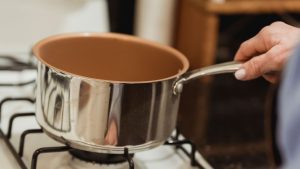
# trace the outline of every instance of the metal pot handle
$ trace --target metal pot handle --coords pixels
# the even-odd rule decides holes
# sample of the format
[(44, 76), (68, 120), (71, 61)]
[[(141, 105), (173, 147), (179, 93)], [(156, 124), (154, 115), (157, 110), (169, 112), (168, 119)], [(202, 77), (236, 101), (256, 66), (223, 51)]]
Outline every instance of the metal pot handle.
[(181, 93), (183, 88), (183, 84), (184, 84), (192, 80), (199, 78), (203, 76), (219, 74), (228, 73), (232, 73), (236, 71), (241, 67), (242, 63), (234, 61), (230, 61), (232, 62), (225, 62), (220, 64), (216, 64), (211, 66), (209, 66), (202, 68), (190, 71), (184, 74), (175, 81), (173, 88), (173, 92), (175, 95)]

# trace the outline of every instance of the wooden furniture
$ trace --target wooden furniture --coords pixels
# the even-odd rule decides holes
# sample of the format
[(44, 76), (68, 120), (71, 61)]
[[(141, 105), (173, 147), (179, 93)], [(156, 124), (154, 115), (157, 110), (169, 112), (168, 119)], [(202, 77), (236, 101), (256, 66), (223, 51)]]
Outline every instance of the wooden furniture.
[[(187, 56), (191, 64), (191, 69), (195, 69), (201, 67), (214, 64), (216, 55), (220, 17), (220, 15), (249, 14), (260, 14), (294, 12), (300, 12), (300, 0), (181, 0), (179, 3), (179, 9), (177, 31), (175, 38), (175, 42), (174, 46)], [(211, 80), (208, 79), (195, 82), (189, 86), (185, 87), (182, 99), (181, 109), (179, 115), (179, 126), (187, 136), (193, 137), (193, 140), (199, 144), (205, 135), (206, 120), (208, 115), (209, 91)]]
[(179, 4), (179, 15), (176, 38), (175, 47), (185, 54), (190, 60), (192, 69), (208, 65), (213, 64), (215, 60), (216, 43), (218, 38), (219, 18), (220, 15), (247, 14), (277, 13), (292, 12), (300, 12), (300, 0), (223, 0), (224, 2), (218, 2), (211, 0), (181, 0)]

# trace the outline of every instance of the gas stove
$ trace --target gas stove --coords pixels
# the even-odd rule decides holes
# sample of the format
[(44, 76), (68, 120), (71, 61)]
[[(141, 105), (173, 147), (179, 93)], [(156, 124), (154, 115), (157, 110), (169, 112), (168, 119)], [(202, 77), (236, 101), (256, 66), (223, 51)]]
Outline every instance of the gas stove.
[(36, 71), (32, 57), (27, 56), (31, 49), (31, 46), (39, 40), (50, 35), (71, 32), (108, 32), (109, 30), (107, 5), (106, 0), (77, 0), (73, 1), (63, 0), (56, 1), (52, 0), (29, 0), (25, 3), (20, 0), (12, 0), (8, 1), (1, 1), (0, 10), (0, 20), (2, 27), (0, 33), (0, 134), (0, 158), (1, 168), (10, 169), (118, 169), (164, 169), (168, 168), (177, 169), (183, 169), (212, 168), (196, 150), (195, 146), (191, 141), (187, 140), (176, 130), (173, 135), (165, 144), (150, 150), (133, 154), (129, 154), (125, 149), (123, 154), (118, 156), (103, 154), (95, 154), (88, 152), (83, 152), (57, 142), (46, 135), (38, 124), (35, 118), (35, 83)]
[(165, 144), (150, 150), (134, 154), (130, 154), (124, 148), (124, 154), (118, 155), (93, 153), (75, 149), (57, 142), (46, 135), (36, 121), (35, 116), (35, 82), (36, 70), (33, 63), (21, 61), (16, 57), (6, 56), (1, 57), (7, 65), (0, 65), (0, 118), (1, 122), (0, 139), (0, 161), (5, 169), (90, 169), (164, 169), (168, 168), (177, 169), (183, 169), (212, 168), (196, 149), (195, 145), (190, 141), (186, 139), (180, 134), (179, 130), (175, 130), (169, 140), (166, 141)]

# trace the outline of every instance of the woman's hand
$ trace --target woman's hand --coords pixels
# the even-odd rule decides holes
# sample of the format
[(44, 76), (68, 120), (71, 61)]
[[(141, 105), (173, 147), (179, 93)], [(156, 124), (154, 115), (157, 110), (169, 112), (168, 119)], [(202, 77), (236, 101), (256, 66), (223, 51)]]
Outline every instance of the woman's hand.
[(300, 29), (286, 24), (282, 22), (275, 22), (270, 25), (263, 28), (257, 35), (246, 41), (242, 43), (235, 56), (235, 60), (245, 62), (239, 70), (235, 73), (235, 77), (240, 80), (250, 80), (262, 76), (267, 80), (273, 83), (278, 82), (280, 73), (284, 66), (288, 58), (291, 54), (300, 39)]

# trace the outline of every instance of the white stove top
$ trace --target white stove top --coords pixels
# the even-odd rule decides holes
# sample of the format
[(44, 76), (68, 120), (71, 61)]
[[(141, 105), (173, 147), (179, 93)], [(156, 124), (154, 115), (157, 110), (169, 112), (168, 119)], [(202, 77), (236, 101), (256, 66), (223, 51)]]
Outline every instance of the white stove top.
[[(169, 168), (176, 169), (195, 169), (198, 167), (192, 167), (190, 164), (190, 160), (181, 150), (177, 150), (172, 146), (165, 145), (148, 151), (137, 153), (134, 156), (135, 169), (165, 169)], [(37, 169), (128, 169), (128, 162), (114, 165), (100, 165), (79, 160), (73, 157), (67, 152), (62, 152), (60, 153), (51, 153), (40, 155), (38, 161)], [(29, 169), (30, 167), (32, 154), (37, 149), (41, 147), (46, 147), (61, 146), (63, 145), (53, 140), (43, 133), (41, 134), (31, 134), (26, 137), (23, 160)], [(12, 114), (17, 113), (34, 111), (34, 105), (27, 102), (20, 101), (16, 102), (9, 102), (4, 104), (2, 114), (1, 128), (3, 132), (7, 132), (9, 118), (10, 118)], [(35, 119), (35, 117), (22, 117), (15, 120), (14, 122), (11, 141), (14, 147), (18, 150), (20, 136), (23, 131), (29, 129), (38, 129), (40, 128)], [(0, 87), (0, 100), (6, 97), (15, 97), (26, 96), (33, 97), (34, 85), (32, 85), (21, 87)], [(0, 138), (0, 158), (1, 168), (10, 169), (20, 169), (17, 162), (7, 147), (2, 138)], [(35, 70), (21, 72), (20, 73), (4, 72), (0, 72), (0, 83), (5, 81), (16, 82), (30, 81), (34, 78), (36, 73)], [(198, 152), (196, 155), (197, 160), (206, 166), (205, 168), (211, 168), (202, 158)]]

